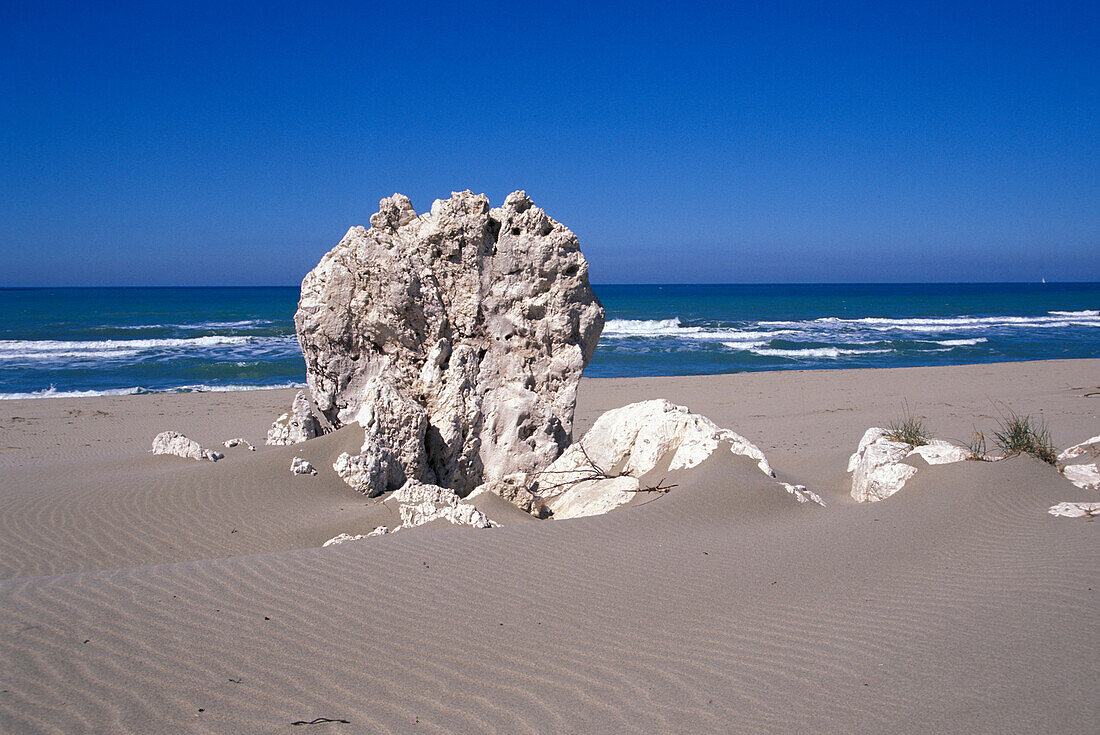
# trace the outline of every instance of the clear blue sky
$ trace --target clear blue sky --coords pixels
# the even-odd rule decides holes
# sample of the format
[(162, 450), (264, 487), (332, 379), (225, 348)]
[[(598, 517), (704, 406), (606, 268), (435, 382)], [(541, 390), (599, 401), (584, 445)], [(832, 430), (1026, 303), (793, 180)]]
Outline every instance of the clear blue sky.
[(366, 224), (380, 197), (403, 191), (421, 212), (456, 188), (485, 192), (495, 204), (517, 187), (578, 234), (597, 283), (1014, 280), (1100, 280), (1100, 2), (1077, 3), (670, 3), (380, 3), (358, 11), (276, 3), (54, 3), (3, 1), (0, 20), (0, 285), (293, 284), (354, 224)]

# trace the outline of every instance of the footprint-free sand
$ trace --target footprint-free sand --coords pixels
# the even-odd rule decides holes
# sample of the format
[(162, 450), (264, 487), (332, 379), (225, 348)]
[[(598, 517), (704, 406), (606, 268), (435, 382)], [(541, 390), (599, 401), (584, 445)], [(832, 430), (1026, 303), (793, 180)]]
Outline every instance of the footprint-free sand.
[[(363, 434), (353, 426), (295, 447), (263, 447), (267, 426), (292, 400), (290, 391), (0, 401), (0, 732), (576, 733), (817, 732), (1093, 732), (1100, 717), (1100, 660), (1094, 642), (1100, 619), (1100, 522), (1047, 515), (1055, 502), (1100, 500), (1100, 493), (1076, 488), (1049, 466), (1029, 457), (925, 467), (895, 496), (871, 505), (851, 501), (845, 465), (865, 429), (897, 419), (905, 403), (937, 437), (966, 442), (977, 428), (990, 436), (1000, 413), (1041, 415), (1059, 449), (1100, 433), (1100, 359), (910, 369), (793, 371), (716, 376), (582, 381), (577, 413), (577, 436), (607, 409), (648, 398), (668, 398), (746, 436), (764, 450), (781, 478), (820, 492), (828, 506), (797, 503), (743, 458), (714, 456), (698, 469), (667, 478), (677, 488), (597, 518), (538, 522), (502, 502), (484, 509), (503, 527), (483, 530), (438, 525), (326, 548), (320, 544), (339, 533), (364, 533), (397, 517), (385, 500), (358, 496), (330, 470), (337, 453), (357, 450)], [(150, 440), (170, 428), (226, 453), (217, 464), (149, 454)], [(317, 477), (292, 476), (288, 467), (296, 455), (318, 466)], [(255, 452), (220, 445), (239, 435), (257, 445)]]

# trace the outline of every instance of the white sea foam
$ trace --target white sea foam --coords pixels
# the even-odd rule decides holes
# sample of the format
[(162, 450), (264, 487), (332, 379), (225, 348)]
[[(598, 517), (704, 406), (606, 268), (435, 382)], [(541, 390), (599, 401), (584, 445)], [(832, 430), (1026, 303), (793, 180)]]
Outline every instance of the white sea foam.
[(766, 345), (769, 341), (754, 341), (749, 340), (745, 341), (723, 341), (722, 345), (735, 350), (753, 350)]
[(972, 346), (987, 342), (987, 338), (976, 338), (972, 339), (961, 339), (947, 340), (933, 341), (933, 343), (948, 347), (965, 346)]
[(160, 389), (150, 389), (136, 387), (117, 389), (60, 391), (53, 387), (40, 391), (25, 393), (0, 393), (0, 400), (36, 399), (41, 398), (73, 398), (136, 395), (155, 393), (235, 392), (242, 391), (289, 389), (306, 387), (304, 383), (292, 382), (274, 385), (226, 385), (214, 386), (199, 384)]
[(691, 334), (701, 331), (701, 327), (684, 327), (678, 318), (653, 320), (611, 319), (606, 322), (602, 336), (612, 337)]
[(0, 361), (35, 361), (68, 359), (115, 359), (133, 357), (143, 352), (158, 351), (169, 352), (245, 346), (258, 350), (297, 347), (294, 336), (266, 337), (234, 336), (205, 336), (193, 338), (182, 338), (68, 341), (64, 340), (0, 340)]
[(752, 353), (764, 356), (790, 358), (794, 359), (805, 358), (821, 358), (834, 359), (847, 355), (882, 354), (894, 351), (889, 349), (869, 350), (859, 350), (830, 347), (818, 347), (816, 348), (790, 349), (770, 348), (759, 348), (749, 349)]
[(1100, 312), (1092, 311), (1074, 312), (1051, 312), (1047, 315), (1037, 316), (1001, 316), (979, 317), (972, 316), (895, 318), (875, 317), (852, 318), (824, 317), (811, 320), (790, 320), (760, 321), (759, 326), (766, 327), (808, 330), (812, 331), (866, 329), (877, 331), (946, 332), (963, 330), (1010, 328), (1039, 328), (1100, 327)]
[(789, 334), (789, 330), (745, 330), (734, 328), (713, 328), (698, 326), (686, 326), (677, 318), (662, 320), (645, 320), (613, 319), (606, 322), (602, 337), (613, 339), (650, 337), (669, 337), (688, 340), (705, 341), (722, 341), (726, 340), (737, 341), (768, 339)]
[(159, 324), (111, 325), (100, 325), (105, 329), (132, 330), (159, 329), (194, 330), (229, 329), (243, 329), (253, 327), (268, 326), (274, 324), (274, 320), (262, 319), (250, 319), (248, 320), (226, 321), (208, 321), (192, 323), (174, 324)]

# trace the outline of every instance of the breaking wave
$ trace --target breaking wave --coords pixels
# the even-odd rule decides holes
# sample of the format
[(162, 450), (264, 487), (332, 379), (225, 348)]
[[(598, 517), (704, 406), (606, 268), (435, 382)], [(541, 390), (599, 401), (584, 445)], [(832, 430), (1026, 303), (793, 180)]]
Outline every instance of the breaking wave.
[(53, 386), (44, 390), (26, 393), (0, 393), (0, 400), (11, 400), (49, 398), (61, 398), (139, 395), (156, 393), (161, 394), (214, 392), (229, 392), (304, 388), (306, 383), (294, 382), (269, 385), (189, 385), (160, 389), (150, 389), (138, 387), (98, 390), (58, 390)]

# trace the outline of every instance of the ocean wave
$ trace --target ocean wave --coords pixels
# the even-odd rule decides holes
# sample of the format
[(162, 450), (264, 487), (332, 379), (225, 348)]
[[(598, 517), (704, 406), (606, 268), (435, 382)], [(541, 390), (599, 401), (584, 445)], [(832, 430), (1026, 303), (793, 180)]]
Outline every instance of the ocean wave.
[(701, 331), (701, 327), (684, 327), (678, 318), (671, 319), (652, 320), (612, 319), (607, 321), (604, 327), (603, 336), (608, 337), (667, 335), (680, 335), (697, 333)]
[(889, 349), (867, 350), (859, 350), (831, 347), (817, 347), (815, 348), (789, 349), (779, 348), (750, 348), (750, 352), (761, 356), (780, 357), (795, 359), (806, 358), (818, 358), (835, 359), (842, 356), (855, 355), (883, 354), (894, 351)]
[(736, 350), (753, 350), (756, 348), (762, 347), (770, 343), (766, 340), (762, 341), (744, 340), (742, 341), (723, 341), (721, 344), (726, 347)]
[(972, 346), (987, 342), (987, 338), (976, 338), (972, 339), (963, 339), (945, 340), (933, 341), (932, 343), (948, 347), (965, 346)]
[(224, 321), (210, 321), (176, 324), (163, 324), (159, 323), (153, 324), (115, 325), (99, 325), (99, 329), (137, 330), (160, 329), (189, 330), (242, 329), (271, 326), (277, 322), (267, 319), (246, 319), (248, 320)]
[(0, 361), (36, 361), (65, 359), (116, 359), (133, 357), (146, 352), (174, 352), (244, 347), (261, 351), (276, 348), (297, 348), (297, 340), (292, 336), (268, 337), (238, 336), (205, 336), (192, 338), (178, 338), (68, 341), (64, 340), (0, 340)]
[(230, 392), (303, 388), (307, 386), (297, 381), (272, 385), (210, 385), (198, 384), (156, 389), (137, 387), (97, 390), (58, 390), (54, 387), (29, 393), (0, 393), (0, 400), (11, 400), (49, 398), (74, 398), (154, 394), (200, 393), (205, 392)]
[(686, 340), (707, 341), (728, 341), (766, 340), (790, 334), (790, 330), (759, 330), (724, 327), (684, 326), (678, 317), (673, 319), (653, 320), (613, 319), (606, 322), (602, 337), (613, 339), (656, 337), (672, 337)]
[(789, 320), (759, 321), (759, 326), (765, 327), (810, 330), (837, 330), (870, 329), (876, 331), (942, 332), (965, 330), (1007, 328), (1054, 328), (1079, 327), (1100, 327), (1100, 312), (1083, 311), (1079, 312), (1050, 313), (1040, 316), (1000, 316), (918, 317), (902, 318), (870, 317), (856, 318), (822, 317), (810, 320)]

